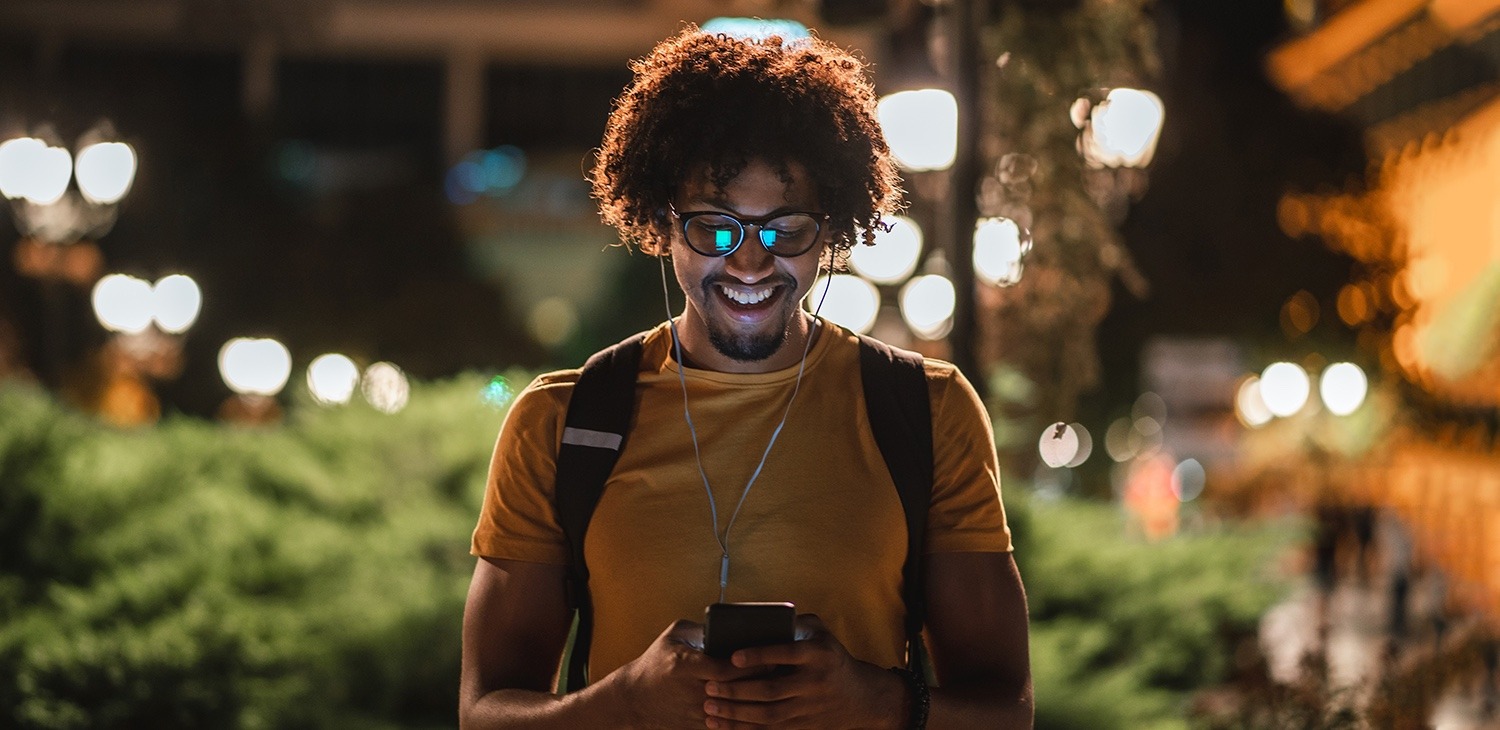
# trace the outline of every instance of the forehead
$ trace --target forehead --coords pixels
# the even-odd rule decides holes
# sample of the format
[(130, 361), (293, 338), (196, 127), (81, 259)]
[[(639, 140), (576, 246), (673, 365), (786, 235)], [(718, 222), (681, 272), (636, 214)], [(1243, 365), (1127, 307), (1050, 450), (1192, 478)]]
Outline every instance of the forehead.
[(695, 166), (681, 184), (680, 197), (685, 204), (708, 204), (730, 208), (746, 214), (790, 207), (811, 210), (817, 207), (816, 186), (804, 164), (794, 160), (788, 160), (783, 163), (768, 161), (762, 158), (752, 158), (732, 177), (724, 179), (722, 175), (716, 175), (712, 166), (706, 163)]

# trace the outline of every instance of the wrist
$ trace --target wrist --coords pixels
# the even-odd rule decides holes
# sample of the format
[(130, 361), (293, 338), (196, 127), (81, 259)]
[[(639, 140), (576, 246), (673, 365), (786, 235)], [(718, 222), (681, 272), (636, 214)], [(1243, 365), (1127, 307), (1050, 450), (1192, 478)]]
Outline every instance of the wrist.
[(895, 718), (895, 727), (905, 730), (925, 730), (931, 699), (924, 675), (903, 667), (893, 667), (888, 670), (890, 675), (900, 683), (901, 690), (898, 696), (902, 698), (899, 711)]

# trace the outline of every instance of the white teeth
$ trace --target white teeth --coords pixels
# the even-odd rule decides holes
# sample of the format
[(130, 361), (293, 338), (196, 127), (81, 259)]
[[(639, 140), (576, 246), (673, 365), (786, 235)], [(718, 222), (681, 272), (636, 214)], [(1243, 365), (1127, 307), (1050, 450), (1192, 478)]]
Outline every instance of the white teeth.
[(763, 301), (769, 297), (774, 291), (774, 287), (747, 293), (738, 291), (722, 285), (720, 285), (721, 292), (728, 298), (742, 305), (752, 305)]

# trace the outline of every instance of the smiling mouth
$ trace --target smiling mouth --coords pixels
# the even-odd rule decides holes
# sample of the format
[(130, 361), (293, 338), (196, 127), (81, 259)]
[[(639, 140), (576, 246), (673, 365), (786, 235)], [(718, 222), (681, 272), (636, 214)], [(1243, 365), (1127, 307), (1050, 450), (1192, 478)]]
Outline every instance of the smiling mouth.
[(736, 289), (721, 284), (716, 287), (724, 297), (732, 302), (741, 306), (753, 306), (764, 302), (772, 297), (779, 287), (775, 285), (747, 291)]

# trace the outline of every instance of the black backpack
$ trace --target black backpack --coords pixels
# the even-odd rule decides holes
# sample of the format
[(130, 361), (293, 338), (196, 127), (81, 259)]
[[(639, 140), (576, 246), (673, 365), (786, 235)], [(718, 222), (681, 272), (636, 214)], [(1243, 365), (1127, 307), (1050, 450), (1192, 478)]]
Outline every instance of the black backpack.
[[(572, 642), (564, 656), (559, 691), (575, 691), (584, 687), (592, 632), (592, 605), (588, 587), (589, 572), (583, 556), (586, 530), (631, 427), (636, 379), (646, 333), (639, 333), (592, 356), (585, 364), (572, 392), (556, 466), (555, 507), (570, 548), (566, 598), (575, 612)], [(923, 551), (933, 475), (933, 457), (930, 406), (922, 356), (860, 335), (861, 375), (871, 429), (899, 493), (907, 524), (908, 548), (903, 571), (903, 595), (909, 668), (924, 672), (920, 634), (925, 618)]]

